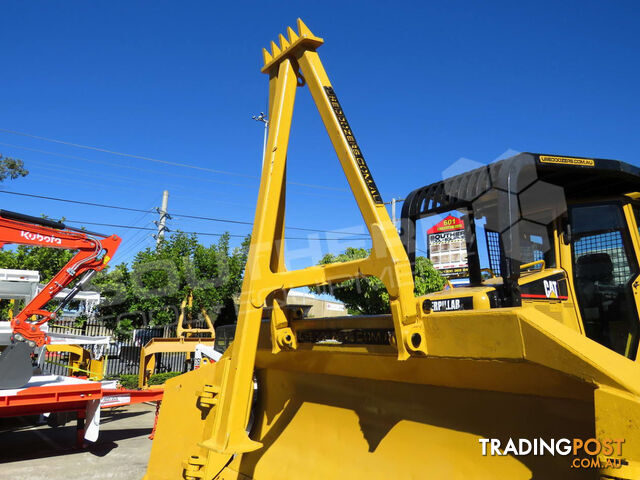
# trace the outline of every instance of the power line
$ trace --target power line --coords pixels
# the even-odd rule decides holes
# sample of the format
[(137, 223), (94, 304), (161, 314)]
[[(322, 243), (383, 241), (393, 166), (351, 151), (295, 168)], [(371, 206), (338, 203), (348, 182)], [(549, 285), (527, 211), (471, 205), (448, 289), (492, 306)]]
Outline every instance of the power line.
[[(126, 239), (126, 244), (120, 252), (119, 250), (119, 257), (125, 257), (133, 253), (137, 252), (138, 247), (145, 242), (152, 239), (150, 232), (142, 230), (138, 231), (135, 231), (130, 237)], [(153, 225), (153, 221), (149, 221), (145, 223), (144, 222), (143, 226)]]
[(47, 196), (17, 192), (8, 191), (4, 190), (0, 190), (0, 193), (22, 196), (44, 199), (49, 200), (58, 201), (68, 203), (77, 204), (107, 208), (130, 211), (139, 212), (153, 212), (153, 210), (146, 210), (134, 208), (117, 206), (110, 205), (91, 202), (73, 200)]
[[(198, 216), (176, 213), (170, 213), (170, 216), (175, 217), (195, 219), (229, 223), (249, 225), (253, 225), (253, 222), (240, 221), (223, 219), (211, 217), (202, 216)], [(339, 234), (360, 236), (364, 235), (363, 233), (351, 232), (344, 232), (336, 230), (327, 230), (307, 228), (286, 226), (287, 229), (302, 231), (316, 232), (321, 233), (332, 233)]]
[[(66, 199), (55, 197), (2, 190), (0, 190), (0, 193), (37, 198), (68, 203), (120, 210), (147, 213), (155, 211), (153, 210), (145, 210), (136, 208), (111, 205), (99, 203)], [(252, 222), (200, 216), (169, 212), (171, 217), (177, 217), (204, 220), (233, 224), (248, 225), (253, 225)], [(334, 230), (310, 229), (312, 228), (292, 227), (285, 227), (292, 230), (316, 232), (321, 233), (331, 233), (356, 236), (362, 236), (362, 233), (350, 232), (345, 232)]]
[(150, 232), (138, 232), (135, 234), (142, 233), (142, 236), (134, 239), (136, 240), (129, 240), (130, 245), (129, 248), (125, 248), (123, 252), (118, 255), (123, 258), (134, 255), (140, 251), (140, 249), (143, 245), (150, 246), (154, 240), (151, 235)]
[[(0, 145), (11, 147), (43, 154), (73, 159), (76, 160), (127, 169), (158, 175), (164, 175), (164, 172), (156, 170), (148, 169), (101, 160), (90, 159), (88, 158), (48, 151), (4, 142), (0, 142)], [(171, 177), (181, 178), (203, 182), (219, 184), (255, 190), (255, 185), (235, 183), (207, 178), (172, 173)], [(287, 185), (292, 185), (304, 187), (330, 189), (341, 192), (349, 192), (349, 190), (343, 188), (318, 186), (304, 183), (287, 181)], [(329, 198), (334, 198), (333, 196), (306, 192), (298, 192), (298, 194), (307, 196)], [(42, 163), (30, 159), (29, 162)], [(117, 176), (120, 178), (136, 178)], [(258, 177), (251, 177), (257, 179)]]
[[(129, 175), (119, 175), (115, 173), (111, 173), (111, 169), (101, 169), (99, 179), (105, 184), (112, 185), (116, 183), (124, 184), (128, 186), (133, 185), (139, 186), (143, 184), (151, 186), (156, 190), (158, 189), (158, 179), (141, 179), (139, 175), (135, 174)], [(61, 171), (58, 162), (51, 162), (47, 160), (42, 161), (30, 159), (27, 162), (30, 171), (37, 171), (46, 170), (59, 173)], [(95, 169), (89, 169), (85, 166), (80, 168), (64, 165), (64, 173), (73, 172), (72, 178), (86, 177), (92, 179), (96, 179), (96, 173)], [(153, 174), (156, 176), (165, 175), (158, 172)], [(85, 184), (84, 179), (77, 183)], [(215, 183), (225, 184), (225, 182), (220, 181)]]
[[(127, 243), (122, 252), (120, 252), (120, 256), (126, 256), (135, 251), (144, 242), (150, 239), (151, 237), (149, 233), (145, 231), (135, 231), (126, 239)], [(130, 223), (133, 225), (140, 225), (144, 226), (153, 225), (153, 221), (144, 222), (145, 218), (152, 214), (151, 208), (155, 204), (154, 200), (149, 206), (149, 211), (143, 213)]]
[[(114, 224), (95, 222), (72, 220), (65, 220), (65, 223), (70, 223), (84, 225), (91, 225), (130, 229), (152, 231), (157, 231), (157, 228), (143, 227), (128, 225)], [(241, 238), (245, 238), (249, 235), (243, 235), (224, 233), (203, 232), (189, 231), (184, 231), (180, 230), (180, 232), (188, 234), (193, 234), (207, 236), (223, 236), (227, 235), (230, 237)], [(285, 240), (313, 240), (317, 241), (324, 240), (347, 240), (344, 238), (334, 238), (292, 237), (285, 237)], [(364, 237), (360, 238), (354, 238), (354, 240), (361, 240), (368, 239), (368, 237)]]
[(36, 139), (53, 143), (61, 144), (74, 147), (106, 153), (119, 156), (144, 160), (167, 165), (206, 171), (213, 173), (229, 175), (250, 178), (255, 178), (254, 175), (245, 174), (214, 169), (176, 162), (169, 161), (145, 156), (116, 151), (98, 147), (80, 144), (51, 138), (23, 132), (0, 128), (0, 131), (12, 134)]
[[(156, 232), (157, 228), (135, 226), (131, 225), (113, 224), (107, 223), (93, 222), (87, 221), (71, 220), (65, 219), (65, 223), (79, 224), (84, 225), (92, 225), (119, 228), (150, 231)], [(221, 233), (209, 233), (189, 232), (185, 231), (182, 233), (194, 234), (219, 236), (226, 235)], [(231, 237), (245, 238), (245, 235), (241, 235), (229, 234), (230, 238)]]
[[(0, 132), (12, 134), (49, 142), (110, 154), (129, 158), (133, 158), (156, 163), (184, 168), (188, 168), (218, 174), (247, 178), (260, 178), (259, 176), (209, 168), (190, 164), (169, 161), (147, 156), (126, 153), (93, 146), (75, 143), (32, 134), (8, 129), (0, 128)], [(348, 191), (343, 188), (312, 184), (288, 181), (287, 184), (319, 189), (338, 191)]]
[[(158, 174), (163, 174), (164, 172), (142, 168), (130, 165), (124, 165), (117, 163), (93, 159), (43, 150), (9, 143), (0, 142), (0, 145), (21, 149), (38, 153), (72, 159), (87, 162), (111, 166), (139, 171), (147, 173)], [(198, 177), (176, 174), (172, 174), (172, 177), (178, 177), (187, 179), (203, 181), (213, 183), (222, 184), (240, 187), (254, 188), (254, 186), (246, 184), (241, 184), (225, 182), (220, 180), (205, 179)]]
[[(130, 165), (124, 165), (117, 163), (93, 159), (43, 150), (4, 142), (0, 142), (0, 145), (31, 151), (38, 153), (72, 159), (87, 162), (144, 172), (156, 175), (165, 175), (161, 171), (142, 168)], [(219, 180), (172, 173), (170, 176), (192, 180), (250, 189), (255, 190), (255, 185), (235, 183)], [(348, 192), (349, 190), (340, 188), (317, 186), (296, 182), (286, 181), (287, 185), (292, 185), (304, 187), (330, 189), (342, 192)], [(335, 198), (332, 196), (307, 192), (298, 192), (298, 194), (307, 196), (329, 198)], [(30, 162), (37, 162), (31, 159)], [(256, 176), (251, 178), (260, 178)], [(125, 179), (130, 177), (121, 177)]]

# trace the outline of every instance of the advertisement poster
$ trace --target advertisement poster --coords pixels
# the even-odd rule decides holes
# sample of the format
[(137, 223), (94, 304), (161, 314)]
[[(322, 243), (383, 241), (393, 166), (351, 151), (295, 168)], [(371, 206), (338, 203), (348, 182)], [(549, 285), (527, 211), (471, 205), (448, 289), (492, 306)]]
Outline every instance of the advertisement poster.
[(443, 275), (449, 277), (465, 277), (468, 273), (467, 254), (464, 227), (464, 221), (453, 216), (449, 216), (436, 224), (427, 231), (427, 248), (429, 253), (429, 257), (435, 268)]

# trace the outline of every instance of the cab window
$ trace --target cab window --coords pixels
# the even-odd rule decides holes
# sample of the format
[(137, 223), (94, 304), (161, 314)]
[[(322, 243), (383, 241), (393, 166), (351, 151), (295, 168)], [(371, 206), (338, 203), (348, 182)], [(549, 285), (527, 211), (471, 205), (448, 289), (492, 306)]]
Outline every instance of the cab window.
[(629, 358), (635, 358), (638, 338), (638, 319), (632, 284), (638, 273), (638, 264), (634, 255), (621, 205), (617, 203), (575, 206), (570, 208), (572, 256), (576, 295), (586, 335), (593, 340)]

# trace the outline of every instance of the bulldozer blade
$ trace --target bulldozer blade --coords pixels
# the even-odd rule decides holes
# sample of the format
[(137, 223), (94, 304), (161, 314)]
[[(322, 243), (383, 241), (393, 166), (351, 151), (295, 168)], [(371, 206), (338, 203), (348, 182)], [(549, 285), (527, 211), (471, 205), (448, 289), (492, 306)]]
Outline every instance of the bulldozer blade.
[(7, 346), (0, 356), (0, 389), (20, 388), (27, 384), (33, 373), (33, 369), (30, 355), (34, 349), (22, 341)]

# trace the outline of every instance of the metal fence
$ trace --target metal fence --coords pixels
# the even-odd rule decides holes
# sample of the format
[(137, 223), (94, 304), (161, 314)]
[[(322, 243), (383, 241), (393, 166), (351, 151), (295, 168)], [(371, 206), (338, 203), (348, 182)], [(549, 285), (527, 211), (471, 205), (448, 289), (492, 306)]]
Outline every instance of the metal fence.
[[(87, 322), (80, 328), (73, 326), (73, 322), (58, 321), (55, 325), (50, 325), (50, 332), (95, 336), (111, 336), (111, 343), (107, 346), (101, 346), (87, 345), (83, 347), (98, 353), (102, 347), (102, 354), (106, 356), (106, 376), (118, 376), (124, 374), (138, 374), (139, 370), (141, 347), (145, 345), (153, 338), (168, 338), (176, 336), (176, 326), (154, 327), (148, 327), (134, 330), (131, 336), (125, 339), (118, 339), (112, 330), (97, 322)], [(158, 353), (156, 357), (156, 373), (173, 372), (183, 372), (191, 368), (187, 363), (185, 353)], [(62, 376), (67, 374), (68, 352), (46, 352), (44, 357), (43, 372)]]

